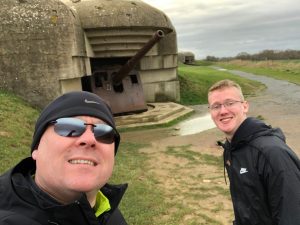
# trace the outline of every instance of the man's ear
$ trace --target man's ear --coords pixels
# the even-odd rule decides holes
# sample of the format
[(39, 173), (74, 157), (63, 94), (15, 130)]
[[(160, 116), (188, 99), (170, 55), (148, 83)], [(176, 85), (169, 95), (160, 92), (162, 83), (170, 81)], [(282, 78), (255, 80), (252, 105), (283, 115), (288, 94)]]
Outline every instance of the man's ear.
[(248, 101), (244, 101), (243, 104), (244, 109), (244, 113), (247, 114), (249, 110), (249, 102)]
[(35, 160), (36, 160), (38, 152), (38, 151), (36, 148), (31, 154), (32, 158)]

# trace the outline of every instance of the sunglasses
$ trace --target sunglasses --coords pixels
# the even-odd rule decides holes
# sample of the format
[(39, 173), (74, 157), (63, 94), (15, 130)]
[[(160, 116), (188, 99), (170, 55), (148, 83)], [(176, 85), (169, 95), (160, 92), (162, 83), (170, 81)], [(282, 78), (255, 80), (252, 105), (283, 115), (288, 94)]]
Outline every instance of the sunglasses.
[(110, 144), (114, 142), (117, 134), (113, 127), (110, 126), (106, 124), (92, 124), (86, 123), (82, 120), (77, 118), (60, 118), (56, 120), (51, 122), (51, 124), (54, 124), (54, 131), (59, 135), (65, 137), (78, 137), (82, 135), (86, 130), (86, 125), (91, 125), (96, 140), (101, 143)]

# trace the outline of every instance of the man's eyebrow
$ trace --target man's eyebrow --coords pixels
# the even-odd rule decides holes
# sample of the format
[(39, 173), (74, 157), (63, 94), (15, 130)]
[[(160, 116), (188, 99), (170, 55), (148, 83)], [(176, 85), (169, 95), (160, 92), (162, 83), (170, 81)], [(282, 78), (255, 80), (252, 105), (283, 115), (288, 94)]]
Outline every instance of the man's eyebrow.
[[(98, 118), (93, 117), (95, 120), (96, 119), (93, 123), (98, 124), (102, 123), (107, 124), (106, 122)], [(70, 118), (77, 118), (83, 120), (85, 122), (86, 122), (84, 118), (87, 117), (91, 117), (93, 116), (78, 115), (80, 116), (75, 116)]]
[[(237, 101), (236, 100), (232, 99), (226, 99), (222, 102), (233, 101)], [(217, 104), (221, 104), (223, 103), (219, 101), (214, 102), (212, 105)]]

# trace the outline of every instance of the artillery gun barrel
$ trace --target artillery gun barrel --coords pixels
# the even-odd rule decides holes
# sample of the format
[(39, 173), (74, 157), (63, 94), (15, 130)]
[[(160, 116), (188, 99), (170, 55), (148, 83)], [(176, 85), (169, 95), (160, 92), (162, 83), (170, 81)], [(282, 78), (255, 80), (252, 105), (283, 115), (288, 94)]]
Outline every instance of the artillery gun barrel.
[(122, 81), (129, 73), (146, 53), (162, 38), (164, 37), (164, 32), (161, 30), (157, 30), (152, 37), (136, 54), (126, 62), (126, 64), (122, 66), (120, 70), (115, 74), (112, 79), (112, 83), (115, 85), (119, 85)]

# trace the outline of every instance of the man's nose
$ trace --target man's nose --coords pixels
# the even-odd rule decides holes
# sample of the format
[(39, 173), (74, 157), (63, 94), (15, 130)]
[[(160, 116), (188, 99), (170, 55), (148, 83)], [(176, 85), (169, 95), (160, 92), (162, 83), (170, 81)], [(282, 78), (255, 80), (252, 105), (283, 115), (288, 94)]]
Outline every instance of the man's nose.
[(221, 104), (220, 107), (220, 111), (219, 109), (220, 113), (221, 113), (229, 111), (228, 110), (224, 104)]
[(95, 138), (92, 125), (88, 125), (87, 124), (86, 129), (82, 135), (78, 138), (78, 142), (80, 146), (86, 146), (95, 147), (97, 140)]

